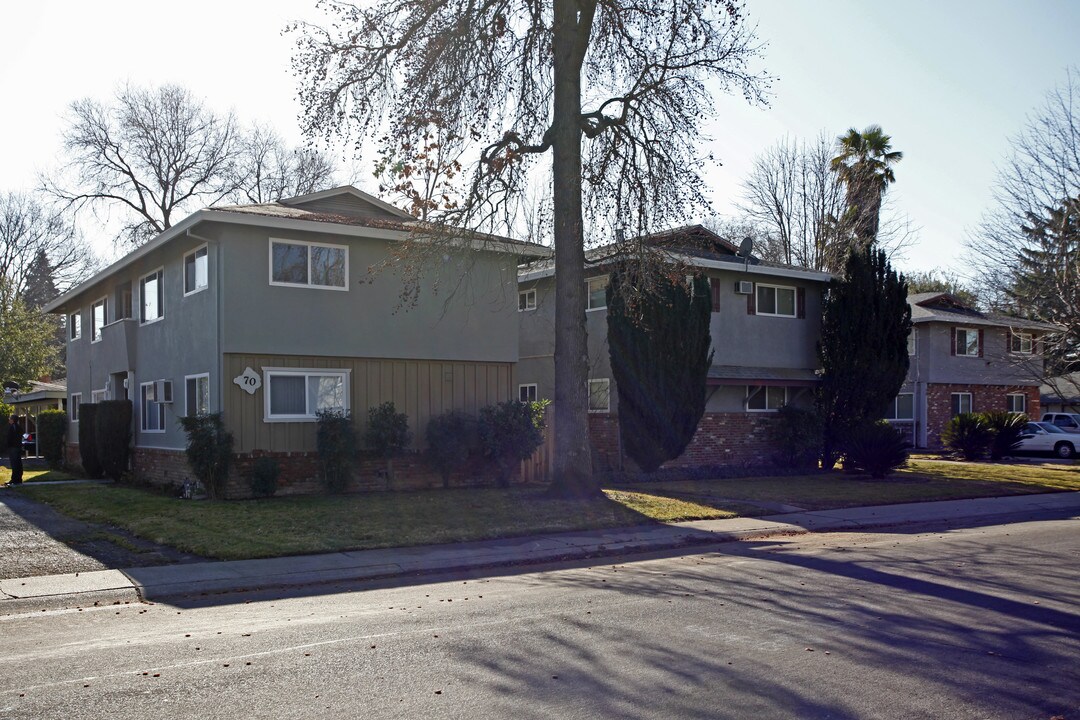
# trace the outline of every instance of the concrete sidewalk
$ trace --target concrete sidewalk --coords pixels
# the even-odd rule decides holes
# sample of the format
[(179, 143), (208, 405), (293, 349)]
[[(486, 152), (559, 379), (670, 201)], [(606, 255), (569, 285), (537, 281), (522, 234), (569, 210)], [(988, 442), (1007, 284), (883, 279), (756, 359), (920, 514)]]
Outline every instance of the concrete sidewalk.
[(160, 601), (186, 596), (393, 577), (489, 567), (522, 565), (663, 550), (796, 533), (866, 529), (927, 523), (1004, 521), (1010, 517), (1080, 514), (1080, 492), (1073, 492), (919, 503), (782, 514), (758, 518), (740, 518), (574, 532), (476, 542), (346, 552), (254, 560), (197, 563), (0, 580), (0, 615), (30, 610), (145, 600)]

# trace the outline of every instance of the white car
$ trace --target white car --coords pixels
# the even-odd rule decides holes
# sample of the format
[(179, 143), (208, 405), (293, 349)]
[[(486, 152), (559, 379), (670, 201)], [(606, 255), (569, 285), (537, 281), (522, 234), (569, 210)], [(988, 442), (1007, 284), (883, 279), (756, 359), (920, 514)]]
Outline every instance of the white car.
[(1053, 453), (1057, 457), (1065, 459), (1073, 457), (1076, 453), (1077, 444), (1080, 439), (1074, 434), (1067, 433), (1052, 423), (1046, 422), (1030, 422), (1023, 426), (1016, 451), (1023, 452)]
[(1080, 414), (1072, 413), (1045, 413), (1039, 422), (1046, 423), (1051, 423), (1068, 433), (1080, 434)]

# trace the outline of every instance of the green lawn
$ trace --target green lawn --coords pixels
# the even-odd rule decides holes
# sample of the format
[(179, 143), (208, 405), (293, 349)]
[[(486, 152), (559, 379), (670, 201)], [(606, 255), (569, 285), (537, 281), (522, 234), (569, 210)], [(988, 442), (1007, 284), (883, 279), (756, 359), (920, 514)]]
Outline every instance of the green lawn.
[[(31, 482), (61, 480), (67, 480), (74, 479), (72, 475), (62, 471), (42, 469), (28, 469), (24, 470), (23, 482)], [(0, 486), (5, 485), (11, 480), (11, 472), (8, 467), (0, 466)]]
[(898, 474), (883, 482), (837, 472), (798, 476), (648, 483), (605, 490), (605, 498), (585, 502), (552, 500), (539, 488), (441, 490), (333, 496), (291, 497), (229, 502), (184, 501), (137, 489), (107, 485), (46, 485), (33, 482), (18, 490), (71, 516), (126, 529), (141, 537), (211, 558), (234, 559), (475, 540), (571, 530), (607, 528), (645, 523), (769, 514), (753, 502), (780, 503), (811, 509), (991, 496), (1080, 489), (1080, 465), (997, 465), (918, 459)]

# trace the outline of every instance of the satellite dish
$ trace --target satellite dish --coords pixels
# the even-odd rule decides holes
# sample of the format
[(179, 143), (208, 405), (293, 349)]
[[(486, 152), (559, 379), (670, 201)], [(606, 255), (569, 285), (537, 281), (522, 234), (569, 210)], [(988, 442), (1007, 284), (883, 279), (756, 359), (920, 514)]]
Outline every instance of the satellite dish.
[(749, 260), (753, 247), (753, 241), (751, 237), (747, 236), (742, 241), (740, 245), (738, 254), (745, 259)]
[(739, 248), (739, 256), (744, 257), (744, 271), (748, 270), (748, 265), (753, 246), (753, 241), (750, 236), (746, 236), (742, 241)]

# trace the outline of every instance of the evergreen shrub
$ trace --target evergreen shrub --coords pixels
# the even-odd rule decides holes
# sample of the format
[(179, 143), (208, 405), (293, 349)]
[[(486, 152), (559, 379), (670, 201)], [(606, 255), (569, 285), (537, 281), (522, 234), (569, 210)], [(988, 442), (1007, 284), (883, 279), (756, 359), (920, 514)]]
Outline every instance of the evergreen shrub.
[[(96, 426), (94, 433), (96, 449), (100, 463), (105, 475), (117, 482), (121, 480), (129, 465), (133, 408), (131, 400), (106, 400), (97, 404)], [(83, 421), (82, 407), (80, 408), (80, 425)]]
[(544, 436), (546, 407), (550, 404), (547, 400), (528, 402), (513, 400), (481, 408), (478, 428), (480, 444), (485, 456), (494, 463), (497, 469), (498, 487), (508, 488), (510, 481), (520, 463), (530, 457), (544, 442)]
[(425, 455), (430, 465), (440, 473), (444, 489), (449, 487), (451, 474), (465, 466), (471, 453), (478, 445), (477, 422), (475, 418), (460, 412), (450, 411), (431, 418), (425, 432), (427, 447)]
[(990, 444), (990, 459), (995, 462), (1012, 453), (1019, 447), (1021, 433), (1025, 424), (1029, 422), (1028, 416), (1021, 413), (1012, 413), (1005, 411), (992, 411), (982, 413), (982, 418), (994, 435)]
[(321, 410), (316, 413), (318, 425), (316, 439), (320, 470), (320, 478), (326, 491), (332, 493), (343, 492), (351, 479), (356, 460), (358, 448), (357, 434), (352, 419), (351, 411), (331, 410)]
[(785, 404), (777, 413), (777, 419), (772, 428), (772, 438), (777, 448), (776, 459), (780, 467), (805, 469), (817, 467), (822, 447), (822, 423), (817, 413)]
[(867, 472), (874, 478), (881, 479), (907, 463), (910, 445), (904, 438), (902, 433), (891, 426), (887, 421), (882, 420), (860, 426), (852, 431), (845, 444), (845, 463)]
[(225, 429), (221, 412), (209, 414), (183, 417), (179, 418), (179, 423), (187, 435), (186, 456), (190, 467), (197, 480), (204, 486), (210, 499), (220, 499), (225, 497), (228, 477), (234, 441), (232, 434)]
[(37, 438), (39, 451), (51, 468), (58, 469), (63, 466), (64, 452), (64, 441), (67, 425), (67, 412), (59, 409), (50, 409), (40, 413), (37, 418)]
[(96, 433), (99, 404), (95, 403), (84, 403), (80, 405), (79, 416), (78, 440), (81, 464), (86, 478), (97, 479), (104, 477), (104, 469), (98, 454)]
[(394, 476), (393, 471), (393, 458), (401, 452), (411, 442), (412, 434), (408, 424), (408, 415), (397, 411), (393, 402), (389, 401), (369, 408), (369, 422), (364, 434), (364, 444), (372, 452), (386, 461), (387, 483), (388, 488), (392, 485)]
[(264, 456), (256, 459), (252, 465), (250, 481), (252, 494), (256, 497), (264, 498), (273, 496), (276, 492), (281, 471), (280, 463), (273, 457)]
[(963, 413), (954, 417), (948, 422), (941, 435), (941, 441), (947, 447), (958, 452), (967, 460), (978, 460), (983, 457), (993, 441), (993, 431), (983, 416), (975, 413)]

